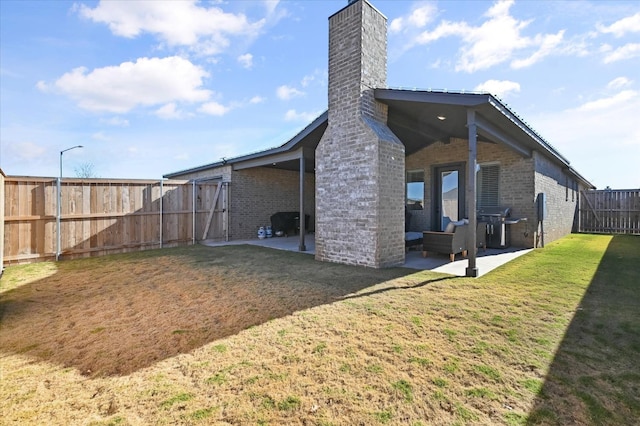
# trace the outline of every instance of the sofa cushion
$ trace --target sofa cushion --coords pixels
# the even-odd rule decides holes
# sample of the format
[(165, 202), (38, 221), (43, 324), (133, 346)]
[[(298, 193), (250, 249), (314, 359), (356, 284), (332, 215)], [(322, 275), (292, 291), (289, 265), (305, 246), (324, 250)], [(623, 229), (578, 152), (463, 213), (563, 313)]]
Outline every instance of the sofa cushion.
[(455, 229), (456, 223), (454, 222), (449, 222), (446, 227), (444, 231), (446, 233), (453, 233)]

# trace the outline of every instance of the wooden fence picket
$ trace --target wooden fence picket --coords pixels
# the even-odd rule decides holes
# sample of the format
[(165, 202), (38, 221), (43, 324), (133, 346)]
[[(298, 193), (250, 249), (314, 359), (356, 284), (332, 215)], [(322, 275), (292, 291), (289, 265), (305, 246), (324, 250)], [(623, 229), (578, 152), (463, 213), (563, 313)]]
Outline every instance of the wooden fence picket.
[(640, 234), (640, 190), (589, 190), (580, 192), (579, 215), (579, 231), (590, 233), (625, 234)]

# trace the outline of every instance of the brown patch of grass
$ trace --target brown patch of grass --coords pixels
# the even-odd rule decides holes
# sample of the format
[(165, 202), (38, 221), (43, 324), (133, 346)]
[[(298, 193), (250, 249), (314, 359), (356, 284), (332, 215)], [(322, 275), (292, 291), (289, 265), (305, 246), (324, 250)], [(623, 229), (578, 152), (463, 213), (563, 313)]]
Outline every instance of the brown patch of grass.
[[(194, 349), (273, 319), (315, 306), (333, 302), (346, 295), (407, 272), (399, 270), (381, 271), (377, 274), (361, 273), (363, 269), (310, 262), (307, 255), (246, 247), (211, 248), (197, 246), (58, 263), (59, 271), (38, 280), (22, 280), (23, 285), (11, 285), (2, 291), (2, 351), (26, 354), (41, 360), (76, 369), (88, 376), (126, 375), (159, 361)], [(35, 267), (29, 266), (7, 270), (7, 282), (21, 282), (14, 278)], [(332, 276), (348, 279), (344, 285), (338, 285)]]

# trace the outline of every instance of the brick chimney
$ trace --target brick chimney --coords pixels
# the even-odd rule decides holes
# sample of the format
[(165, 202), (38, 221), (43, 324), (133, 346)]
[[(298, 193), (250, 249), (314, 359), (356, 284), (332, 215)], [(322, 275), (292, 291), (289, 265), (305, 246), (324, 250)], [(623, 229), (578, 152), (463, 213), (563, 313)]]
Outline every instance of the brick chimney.
[(386, 88), (387, 38), (386, 18), (366, 0), (349, 0), (347, 6), (329, 18), (329, 59), (328, 126), (316, 150), (316, 260), (382, 268), (404, 264), (404, 211), (405, 157), (404, 146), (387, 126), (387, 106), (375, 100), (373, 90), (377, 88)]

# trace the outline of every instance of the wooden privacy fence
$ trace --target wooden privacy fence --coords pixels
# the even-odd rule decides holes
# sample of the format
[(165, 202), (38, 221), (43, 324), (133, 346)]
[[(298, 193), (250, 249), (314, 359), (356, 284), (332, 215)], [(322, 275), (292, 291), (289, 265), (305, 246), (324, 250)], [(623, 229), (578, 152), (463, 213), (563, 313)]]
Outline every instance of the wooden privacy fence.
[[(226, 183), (207, 181), (79, 179), (66, 179), (61, 180), (60, 259), (67, 259), (188, 244), (205, 239), (221, 240), (228, 239), (228, 190)], [(57, 252), (57, 178), (12, 177), (7, 176), (4, 185), (4, 264), (25, 263), (34, 261), (55, 259)]]
[(618, 234), (640, 234), (640, 189), (636, 190), (597, 190), (581, 191), (579, 210), (579, 232)]

